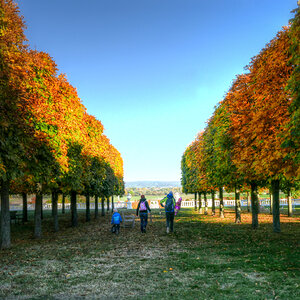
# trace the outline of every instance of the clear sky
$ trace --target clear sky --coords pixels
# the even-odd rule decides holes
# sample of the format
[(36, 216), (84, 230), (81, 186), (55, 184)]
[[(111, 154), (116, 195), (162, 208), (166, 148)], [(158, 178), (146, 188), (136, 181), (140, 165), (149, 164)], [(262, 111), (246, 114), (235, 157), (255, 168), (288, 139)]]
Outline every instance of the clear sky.
[(49, 53), (55, 60), (61, 73), (65, 73), (70, 83), (77, 88), (79, 95), (89, 114), (93, 115), (103, 123), (106, 135), (110, 138), (112, 144), (121, 152), (124, 162), (125, 181), (144, 180), (180, 180), (181, 174), (180, 167), (181, 157), (188, 144), (192, 142), (198, 132), (203, 130), (217, 103), (222, 100), (236, 74), (241, 74), (251, 58), (261, 50), (292, 17), (290, 11), (296, 7), (297, 0), (101, 0), (16, 0), (25, 19), (27, 26), (26, 34), (32, 48)]

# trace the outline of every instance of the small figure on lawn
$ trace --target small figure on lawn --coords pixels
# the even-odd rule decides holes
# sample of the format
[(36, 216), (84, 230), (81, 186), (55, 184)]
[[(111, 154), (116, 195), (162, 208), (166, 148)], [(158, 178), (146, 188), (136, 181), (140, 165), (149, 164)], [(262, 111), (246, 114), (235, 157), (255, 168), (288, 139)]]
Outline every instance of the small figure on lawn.
[(175, 211), (174, 213), (176, 202), (172, 191), (170, 191), (168, 195), (160, 201), (161, 207), (162, 205), (165, 209), (166, 217), (166, 227), (167, 225), (166, 233), (173, 232), (173, 230), (174, 217)]
[(137, 217), (139, 213), (140, 217), (141, 223), (141, 231), (142, 233), (146, 233), (146, 229), (148, 218), (148, 211), (151, 212), (151, 210), (149, 206), (148, 202), (143, 194), (142, 196), (141, 194), (141, 198), (139, 202), (137, 208), (136, 213)]
[(111, 223), (113, 225), (111, 229), (111, 232), (117, 234), (117, 235), (119, 234), (120, 226), (121, 221), (122, 223), (122, 218), (120, 214), (116, 208), (112, 211), (114, 212), (112, 216)]
[(175, 217), (177, 215), (181, 207), (182, 198), (180, 196), (175, 205)]

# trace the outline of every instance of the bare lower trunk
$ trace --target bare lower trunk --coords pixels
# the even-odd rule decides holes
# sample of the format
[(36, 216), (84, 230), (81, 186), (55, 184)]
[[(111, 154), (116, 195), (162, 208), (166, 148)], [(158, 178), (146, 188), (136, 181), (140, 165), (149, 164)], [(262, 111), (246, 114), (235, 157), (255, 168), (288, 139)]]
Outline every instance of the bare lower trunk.
[(42, 234), (42, 204), (43, 196), (41, 191), (40, 191), (36, 193), (35, 211), (34, 220), (34, 237), (37, 238), (41, 238)]
[(256, 182), (251, 182), (251, 198), (252, 216), (252, 227), (253, 229), (257, 229), (258, 227), (258, 216), (259, 208), (258, 193), (257, 186)]
[(62, 214), (65, 214), (65, 194), (62, 194)]
[(251, 199), (251, 195), (248, 191), (247, 194), (247, 212), (250, 212), (250, 205)]
[(208, 213), (208, 205), (207, 198), (207, 194), (208, 193), (204, 192), (204, 201), (205, 207), (204, 214), (207, 215)]
[(78, 226), (78, 222), (77, 207), (77, 195), (76, 191), (71, 191), (71, 200), (70, 198), (71, 204), (71, 223), (73, 227), (74, 227)]
[(42, 200), (41, 205), (41, 220), (43, 220), (43, 196), (42, 198), (41, 202)]
[(90, 220), (90, 196), (88, 193), (86, 196), (86, 222), (89, 222)]
[(291, 191), (292, 190), (288, 189), (288, 195), (287, 193), (288, 203), (288, 215), (290, 218), (293, 214), (292, 205), (292, 200)]
[(211, 192), (212, 200), (212, 216), (215, 216), (215, 191), (213, 191)]
[(112, 196), (112, 213), (114, 209), (114, 196)]
[(28, 217), (27, 202), (27, 195), (26, 193), (22, 193), (23, 207), (23, 213), (22, 218), (23, 222), (28, 222)]
[(110, 200), (108, 196), (107, 198), (107, 212), (109, 212), (110, 208)]
[(3, 249), (10, 248), (11, 244), (11, 237), (10, 218), (9, 197), (9, 186), (10, 182), (7, 180), (8, 181), (1, 180), (1, 221), (0, 248)]
[(270, 213), (272, 216), (273, 210), (273, 195), (271, 189), (269, 190), (270, 204)]
[(99, 218), (98, 217), (98, 196), (95, 196), (95, 219)]
[(273, 231), (277, 233), (281, 232), (280, 231), (280, 198), (279, 191), (280, 193), (279, 186), (279, 180), (272, 180), (271, 185), (272, 185), (273, 203)]
[(224, 208), (223, 193), (223, 187), (220, 187), (219, 190), (219, 194), (220, 208), (219, 207), (220, 213), (220, 218), (224, 218)]
[(101, 210), (102, 208), (101, 215), (104, 216), (105, 216), (105, 210), (104, 205), (105, 199), (103, 196), (101, 199)]
[(58, 216), (58, 193), (55, 191), (53, 191), (52, 194), (52, 214), (53, 218), (54, 230), (56, 233), (59, 229)]
[(240, 192), (238, 188), (235, 188), (235, 210), (236, 216), (235, 223), (241, 223), (241, 207)]
[(198, 196), (198, 210), (200, 214), (202, 211), (202, 201), (201, 194), (199, 191)]
[(197, 210), (197, 193), (194, 193), (194, 206), (196, 212)]

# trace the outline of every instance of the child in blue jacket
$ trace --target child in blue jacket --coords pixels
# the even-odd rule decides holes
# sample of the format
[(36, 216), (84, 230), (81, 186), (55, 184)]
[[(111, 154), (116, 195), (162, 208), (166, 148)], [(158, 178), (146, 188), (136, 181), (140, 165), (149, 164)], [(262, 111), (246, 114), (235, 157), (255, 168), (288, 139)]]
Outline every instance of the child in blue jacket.
[(120, 214), (117, 210), (116, 208), (113, 210), (114, 212), (112, 216), (111, 223), (113, 225), (111, 229), (112, 234), (113, 233), (116, 233), (118, 236), (120, 228), (120, 223), (122, 222), (122, 218)]

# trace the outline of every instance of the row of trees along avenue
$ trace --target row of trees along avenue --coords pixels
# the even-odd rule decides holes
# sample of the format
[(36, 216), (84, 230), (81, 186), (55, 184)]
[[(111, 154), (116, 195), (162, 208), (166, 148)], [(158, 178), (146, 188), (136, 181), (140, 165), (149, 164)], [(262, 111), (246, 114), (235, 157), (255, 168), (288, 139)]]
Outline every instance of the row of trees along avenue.
[[(290, 26), (284, 28), (254, 57), (245, 69), (247, 73), (236, 76), (225, 98), (218, 104), (204, 131), (199, 133), (196, 139), (186, 149), (182, 158), (182, 184), (184, 192), (203, 194), (205, 204), (207, 192), (212, 194), (212, 213), (215, 213), (214, 197), (217, 190), (219, 192), (220, 206), (220, 216), (224, 218), (223, 189), (235, 191), (236, 207), (236, 222), (241, 222), (241, 212), (240, 191), (249, 189), (251, 193), (252, 219), (252, 227), (257, 229), (259, 204), (258, 197), (258, 187), (269, 187), (273, 197), (273, 227), (275, 232), (280, 232), (279, 193), (280, 189), (287, 192), (291, 201), (290, 193), (292, 189), (299, 189), (299, 150), (300, 132), (299, 113), (300, 72), (299, 61), (300, 15), (298, 7), (292, 20)], [(291, 203), (289, 211), (291, 214)]]
[(90, 219), (89, 205), (90, 197), (95, 196), (97, 217), (98, 197), (103, 200), (113, 195), (122, 194), (124, 190), (123, 175), (123, 163), (120, 153), (111, 145), (109, 140), (103, 133), (103, 127), (100, 121), (88, 114), (77, 94), (76, 89), (70, 85), (65, 76), (58, 73), (57, 66), (53, 60), (47, 53), (31, 50), (24, 35), (24, 23), (16, 4), (10, 0), (0, 0), (0, 155), (1, 205), (1, 248), (10, 247), (10, 227), (9, 194), (16, 193), (23, 194), (26, 205), (26, 193), (36, 193), (34, 237), (40, 237), (42, 233), (41, 221), (42, 199), (44, 193), (52, 193), (52, 201), (54, 225), (54, 230), (58, 231), (57, 205), (58, 193), (70, 194), (71, 204), (72, 225), (77, 227), (76, 195), (80, 193), (86, 196), (87, 211), (86, 218)]

